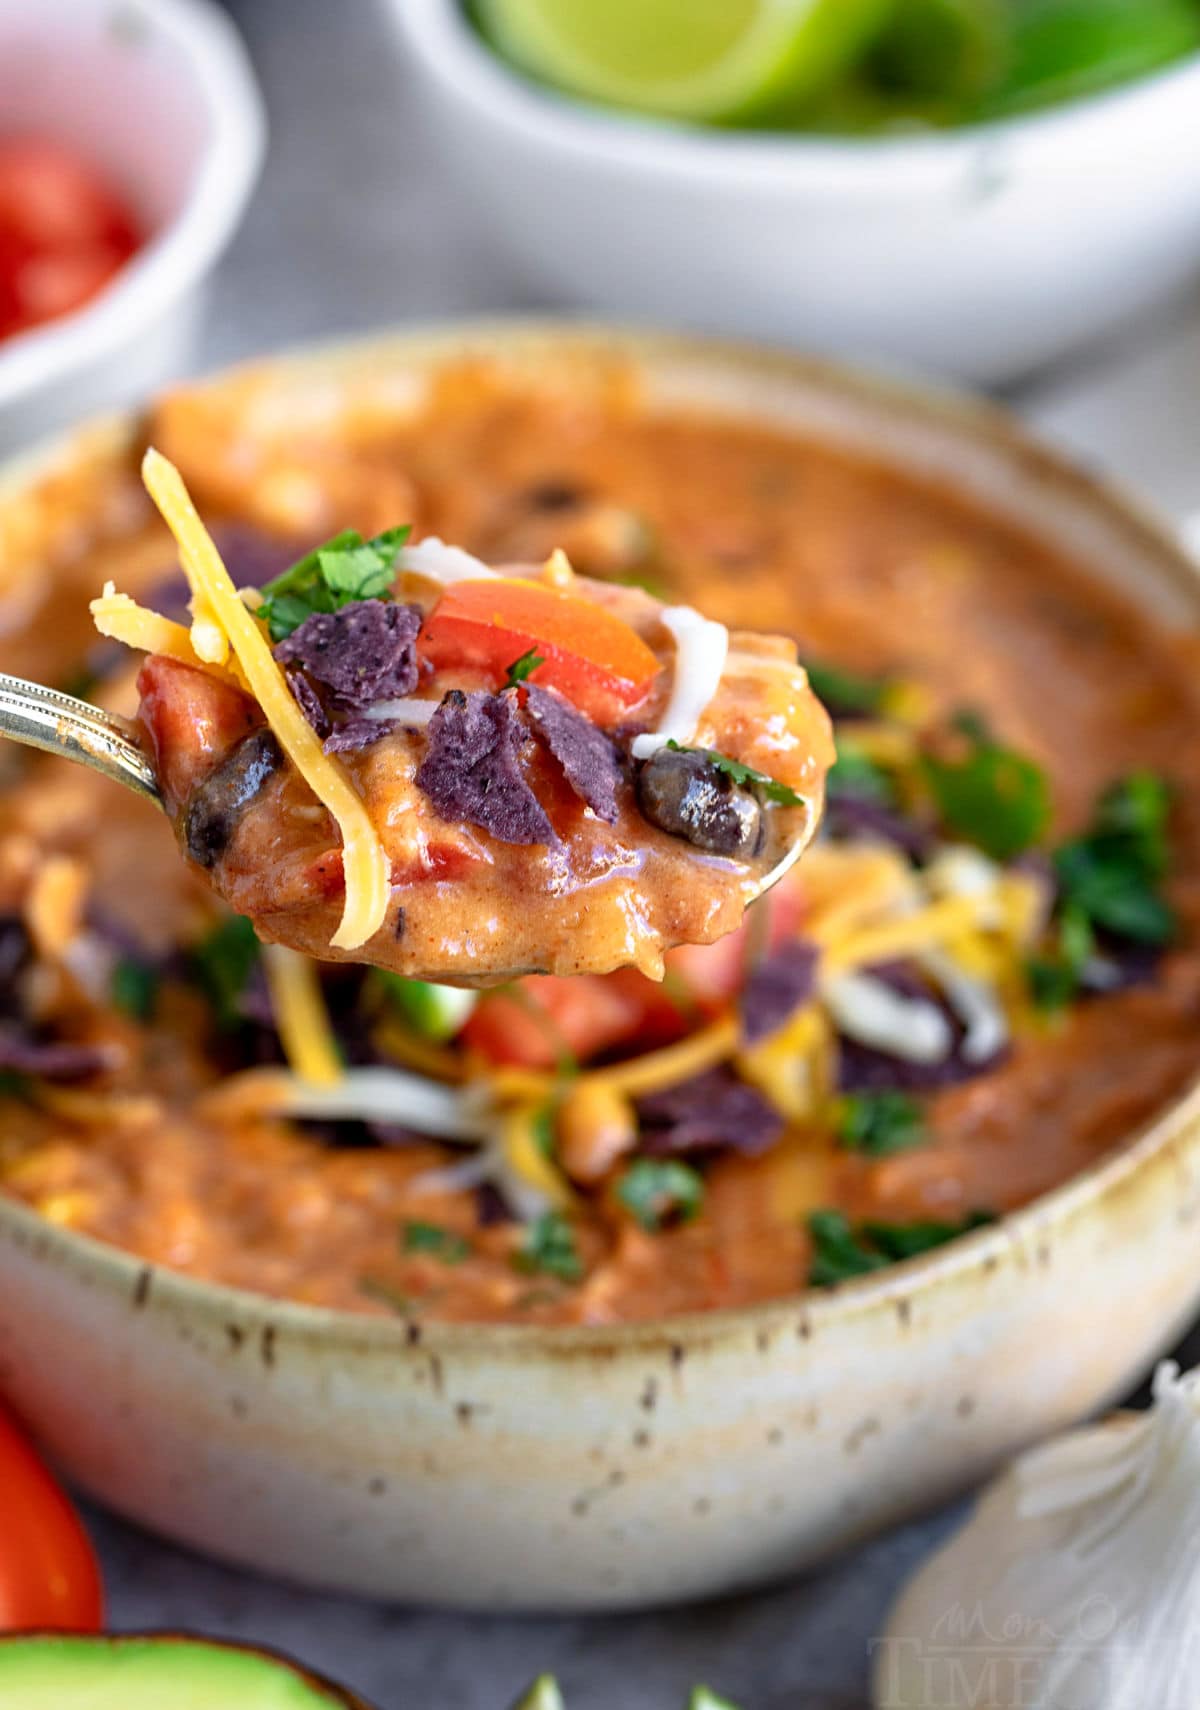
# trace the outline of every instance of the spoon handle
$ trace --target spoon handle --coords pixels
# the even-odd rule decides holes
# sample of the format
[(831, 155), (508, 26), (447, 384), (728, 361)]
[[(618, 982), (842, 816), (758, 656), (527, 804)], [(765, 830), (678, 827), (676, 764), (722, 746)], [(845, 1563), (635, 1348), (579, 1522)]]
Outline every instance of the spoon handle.
[(134, 740), (128, 723), (90, 704), (42, 685), (0, 673), (0, 736), (84, 764), (161, 806), (162, 802), (154, 769)]

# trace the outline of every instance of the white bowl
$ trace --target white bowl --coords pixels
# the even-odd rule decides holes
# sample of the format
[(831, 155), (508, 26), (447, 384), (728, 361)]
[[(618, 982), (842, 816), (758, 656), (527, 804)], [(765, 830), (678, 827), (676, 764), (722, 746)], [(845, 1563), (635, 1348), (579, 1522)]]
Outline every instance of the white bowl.
[(535, 280), (572, 300), (610, 314), (788, 342), (918, 366), (978, 382), (1010, 381), (1118, 325), (1179, 288), (1200, 262), (1200, 57), (1101, 97), (1004, 123), (922, 137), (863, 140), (691, 130), (610, 113), (556, 97), (511, 73), (470, 30), (457, 0), (393, 0), (393, 11), (466, 194)]
[(0, 343), (0, 450), (11, 450), (71, 420), (144, 392), (182, 365), (196, 317), (198, 289), (235, 230), (258, 174), (265, 143), (264, 113), (245, 50), (226, 16), (204, 0), (22, 0), (0, 0), (0, 125), (5, 134), (40, 133), (76, 148), (124, 189), (151, 239), (108, 288), (86, 308)]

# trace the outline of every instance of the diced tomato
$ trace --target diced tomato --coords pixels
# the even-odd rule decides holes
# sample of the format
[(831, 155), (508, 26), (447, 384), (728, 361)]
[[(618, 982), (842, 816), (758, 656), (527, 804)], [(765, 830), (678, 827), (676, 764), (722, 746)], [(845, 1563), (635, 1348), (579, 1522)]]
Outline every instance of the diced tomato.
[(566, 1050), (582, 1063), (632, 1044), (639, 1052), (671, 1042), (727, 1007), (744, 985), (753, 934), (763, 933), (766, 948), (774, 948), (797, 934), (804, 912), (803, 892), (791, 874), (755, 906), (757, 917), (709, 946), (680, 946), (666, 954), (667, 980), (660, 984), (627, 967), (607, 976), (531, 977), (520, 981), (517, 996), (501, 990), (483, 994), (460, 1036), (461, 1042), (494, 1064), (541, 1069), (553, 1067)]
[(169, 808), (173, 811), (186, 800), (194, 788), (239, 740), (260, 722), (256, 705), (247, 695), (208, 672), (157, 654), (146, 659), (138, 676), (139, 715), (151, 739), (159, 781)]
[(133, 214), (92, 167), (63, 146), (38, 139), (13, 139), (0, 143), (0, 337), (77, 309), (96, 295), (137, 250), (141, 240)]
[(460, 1036), (461, 1043), (496, 1064), (534, 1068), (551, 1068), (567, 1053), (583, 1062), (637, 1039), (648, 1047), (679, 1037), (686, 1028), (679, 1011), (662, 988), (631, 969), (604, 976), (532, 977), (519, 981), (519, 996), (502, 991), (484, 992)]
[(447, 589), (422, 629), (421, 653), (437, 668), (472, 667), (486, 672), (498, 686), (516, 661), (533, 650), (543, 661), (528, 680), (558, 689), (598, 724), (613, 724), (644, 698), (662, 667), (655, 654), (634, 630), (610, 610), (578, 596), (538, 583), (510, 577), (460, 581)]

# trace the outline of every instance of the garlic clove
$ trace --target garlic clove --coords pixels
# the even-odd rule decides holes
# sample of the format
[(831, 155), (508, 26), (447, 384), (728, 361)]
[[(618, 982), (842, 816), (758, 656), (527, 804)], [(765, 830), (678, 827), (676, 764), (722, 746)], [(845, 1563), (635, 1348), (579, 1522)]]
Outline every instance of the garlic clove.
[(1022, 1457), (985, 1492), (968, 1521), (915, 1575), (901, 1594), (873, 1651), (873, 1701), (877, 1710), (1154, 1710), (1200, 1704), (1200, 1464), (1200, 1377), (1164, 1363), (1155, 1378), (1153, 1410), (1071, 1433)]

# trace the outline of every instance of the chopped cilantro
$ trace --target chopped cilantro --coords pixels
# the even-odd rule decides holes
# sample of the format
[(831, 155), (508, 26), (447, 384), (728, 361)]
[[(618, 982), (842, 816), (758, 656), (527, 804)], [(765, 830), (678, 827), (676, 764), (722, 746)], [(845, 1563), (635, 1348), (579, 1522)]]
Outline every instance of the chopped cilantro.
[(962, 714), (955, 723), (970, 748), (959, 760), (945, 760), (926, 754), (921, 763), (943, 825), (999, 861), (1010, 860), (1034, 844), (1046, 829), (1051, 808), (1047, 781), (1041, 769), (1028, 758), (995, 742), (977, 715)]
[(990, 1213), (976, 1212), (960, 1223), (927, 1220), (904, 1224), (870, 1221), (853, 1226), (843, 1213), (829, 1208), (811, 1212), (807, 1224), (814, 1249), (809, 1278), (810, 1287), (825, 1287), (877, 1271), (890, 1264), (928, 1252), (993, 1220)]
[(191, 962), (197, 981), (208, 998), (219, 1026), (224, 1030), (233, 1030), (243, 1021), (239, 1003), (259, 959), (261, 947), (251, 921), (235, 914), (222, 922), (203, 940), (192, 949)]
[(867, 677), (820, 663), (806, 662), (807, 675), (811, 689), (834, 716), (878, 714), (882, 709), (888, 686), (888, 679)]
[(424, 1254), (438, 1259), (445, 1264), (454, 1265), (463, 1261), (470, 1254), (470, 1245), (462, 1236), (439, 1225), (420, 1221), (409, 1221), (404, 1224), (402, 1234), (402, 1250), (408, 1254)]
[(895, 1090), (875, 1094), (850, 1094), (840, 1099), (836, 1134), (843, 1147), (870, 1157), (884, 1157), (922, 1145), (929, 1139), (921, 1104), (907, 1094)]
[(406, 1315), (411, 1309), (411, 1299), (401, 1291), (379, 1278), (365, 1274), (357, 1279), (357, 1291), (365, 1297), (385, 1306), (398, 1315)]
[(272, 640), (277, 642), (289, 635), (314, 612), (331, 613), (352, 602), (390, 597), (396, 557), (411, 533), (407, 525), (385, 531), (366, 542), (356, 530), (344, 531), (310, 552), (262, 589), (263, 600), (256, 614), (266, 622)]
[(524, 682), (542, 665), (546, 662), (545, 658), (537, 653), (536, 648), (531, 648), (508, 666), (505, 688), (512, 688)]
[(791, 806), (802, 805), (803, 798), (789, 786), (714, 750), (691, 748), (669, 739), (666, 746), (675, 752), (701, 754), (719, 771), (729, 776), (736, 785), (754, 788), (776, 804)]
[(1140, 771), (1114, 783), (1101, 795), (1089, 832), (1062, 845), (1055, 855), (1055, 868), (1064, 905), (1074, 909), (1097, 929), (1149, 948), (1161, 947), (1173, 936), (1176, 922), (1173, 912), (1161, 894), (1160, 884), (1168, 863), (1167, 825), (1170, 796), (1165, 782), (1153, 774)]
[(854, 798), (893, 808), (897, 803), (896, 787), (888, 773), (852, 743), (839, 741), (837, 759), (828, 776), (827, 787), (830, 797)]
[(134, 1020), (144, 1022), (150, 1018), (155, 1008), (160, 981), (156, 970), (135, 958), (126, 956), (119, 959), (112, 971), (110, 987), (111, 998), (115, 1007)]
[(1025, 967), (1031, 999), (1036, 1007), (1046, 1013), (1054, 1013), (1068, 1006), (1078, 994), (1085, 966), (1096, 952), (1095, 935), (1088, 917), (1072, 903), (1066, 903), (1055, 925), (1049, 945), (1043, 954), (1031, 958)]
[(28, 1095), (30, 1088), (30, 1077), (14, 1070), (0, 1070), (0, 1098), (25, 1099)]
[(380, 998), (411, 1032), (436, 1043), (444, 1043), (460, 1032), (474, 1009), (478, 996), (475, 991), (407, 978), (389, 970), (371, 969), (367, 989)]
[(690, 1221), (699, 1213), (705, 1193), (703, 1179), (695, 1169), (677, 1160), (641, 1158), (634, 1161), (622, 1174), (616, 1188), (617, 1197), (644, 1230), (655, 1232), (672, 1220)]
[(583, 1277), (583, 1266), (578, 1254), (570, 1225), (559, 1211), (547, 1211), (540, 1216), (527, 1228), (522, 1245), (514, 1255), (514, 1264), (519, 1271), (530, 1273), (543, 1272), (566, 1282), (577, 1282)]

